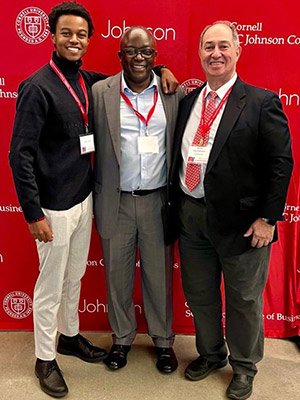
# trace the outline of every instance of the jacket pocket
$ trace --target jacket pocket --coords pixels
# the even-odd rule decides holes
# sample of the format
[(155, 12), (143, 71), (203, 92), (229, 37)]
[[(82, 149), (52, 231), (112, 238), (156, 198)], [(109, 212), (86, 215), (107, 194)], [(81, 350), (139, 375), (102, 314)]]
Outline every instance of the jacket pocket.
[(255, 208), (259, 205), (259, 197), (258, 195), (254, 195), (252, 196), (245, 197), (241, 199), (240, 200), (240, 210), (242, 211), (246, 211)]
[(101, 193), (102, 189), (102, 184), (97, 182), (94, 182), (94, 192), (97, 193)]

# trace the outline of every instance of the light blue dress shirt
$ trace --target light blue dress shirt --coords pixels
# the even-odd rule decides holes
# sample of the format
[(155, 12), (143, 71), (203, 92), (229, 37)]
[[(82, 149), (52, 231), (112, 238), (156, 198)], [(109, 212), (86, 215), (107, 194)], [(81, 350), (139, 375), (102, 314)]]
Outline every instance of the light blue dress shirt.
[[(148, 129), (143, 121), (139, 119), (131, 108), (121, 96), (120, 103), (121, 139), (121, 167), (120, 171), (121, 183), (121, 190), (125, 191), (142, 190), (149, 190), (165, 186), (167, 182), (166, 151), (166, 119), (163, 104), (160, 96), (158, 92), (158, 98), (155, 110), (148, 124)], [(150, 84), (142, 93), (135, 93), (128, 87), (122, 73), (122, 78), (121, 83), (124, 94), (129, 98), (134, 108), (146, 118), (150, 110), (154, 103), (154, 91), (157, 86), (157, 80), (154, 74)], [(138, 153), (138, 136), (157, 136), (158, 140), (158, 153)]]

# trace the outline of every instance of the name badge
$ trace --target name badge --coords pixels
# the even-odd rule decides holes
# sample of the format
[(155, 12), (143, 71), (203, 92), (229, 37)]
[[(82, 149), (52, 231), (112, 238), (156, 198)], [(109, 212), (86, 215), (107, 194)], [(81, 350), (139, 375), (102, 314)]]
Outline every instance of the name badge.
[(156, 136), (147, 136), (143, 137), (138, 137), (138, 154), (142, 154), (147, 153), (157, 154), (159, 151), (158, 141), (158, 137)]
[(207, 146), (191, 146), (189, 147), (188, 156), (188, 163), (197, 164), (207, 164), (210, 152), (210, 148)]
[(94, 135), (93, 133), (89, 133), (89, 134), (80, 135), (79, 137), (80, 141), (80, 151), (81, 155), (82, 155), (96, 151), (95, 150), (94, 139)]

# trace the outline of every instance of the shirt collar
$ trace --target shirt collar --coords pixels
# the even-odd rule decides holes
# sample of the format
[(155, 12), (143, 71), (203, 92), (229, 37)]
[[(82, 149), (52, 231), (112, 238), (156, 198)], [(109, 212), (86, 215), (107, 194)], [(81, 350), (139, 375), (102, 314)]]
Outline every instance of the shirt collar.
[(152, 71), (151, 75), (152, 74), (151, 78), (152, 77), (151, 81), (149, 85), (144, 91), (140, 93), (136, 93), (131, 90), (128, 86), (125, 80), (124, 75), (124, 71), (122, 71), (121, 82), (123, 92), (129, 92), (133, 94), (139, 94), (139, 95), (155, 87), (158, 87), (157, 81), (157, 77), (156, 76)]
[[(235, 73), (233, 77), (227, 82), (225, 84), (215, 91), (220, 99), (222, 100), (228, 90), (235, 82), (237, 78), (237, 73)], [(207, 88), (206, 97), (212, 90), (207, 82)]]

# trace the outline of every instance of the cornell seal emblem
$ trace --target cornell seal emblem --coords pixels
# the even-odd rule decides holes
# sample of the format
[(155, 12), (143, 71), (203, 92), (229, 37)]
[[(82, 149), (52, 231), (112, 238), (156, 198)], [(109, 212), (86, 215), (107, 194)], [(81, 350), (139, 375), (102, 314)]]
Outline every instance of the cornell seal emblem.
[(32, 310), (32, 301), (30, 297), (25, 293), (20, 291), (13, 291), (15, 292), (11, 292), (4, 297), (3, 304), (4, 311), (12, 318), (19, 319), (25, 318), (29, 316), (31, 314)]
[(48, 23), (48, 16), (44, 11), (37, 7), (27, 7), (20, 12), (17, 17), (15, 24), (17, 33), (22, 40), (29, 44), (38, 44), (42, 42), (47, 38), (49, 34)]

